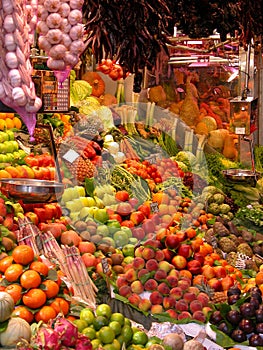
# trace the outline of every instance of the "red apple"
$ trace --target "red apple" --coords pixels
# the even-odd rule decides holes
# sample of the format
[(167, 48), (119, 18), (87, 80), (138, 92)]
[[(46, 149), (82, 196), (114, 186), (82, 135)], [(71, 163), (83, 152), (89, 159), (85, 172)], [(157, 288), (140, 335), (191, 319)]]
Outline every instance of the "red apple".
[(138, 202), (139, 202), (137, 198), (133, 197), (128, 200), (128, 201), (134, 209), (135, 208), (136, 208), (138, 204)]
[(199, 252), (195, 252), (193, 257), (194, 259), (199, 261), (201, 264), (202, 266), (204, 262), (204, 256)]
[(216, 278), (211, 278), (211, 279), (207, 281), (207, 284), (216, 291), (222, 291), (222, 286), (221, 281)]
[(33, 165), (32, 170), (33, 170), (35, 175), (35, 179), (43, 179), (43, 169), (42, 167), (34, 166)]
[(192, 260), (187, 263), (187, 268), (191, 273), (197, 275), (195, 274), (200, 274), (202, 271), (201, 265), (199, 261), (197, 260)]
[(161, 251), (164, 253), (165, 259), (165, 260), (169, 262), (171, 261), (175, 254), (175, 253), (167, 248), (165, 248)]
[(50, 180), (50, 172), (48, 167), (41, 167), (42, 169), (42, 179), (45, 180)]
[(192, 257), (191, 256), (193, 252), (191, 246), (188, 244), (181, 244), (179, 247), (178, 254), (184, 256), (186, 258)]
[(136, 226), (143, 222), (143, 221), (145, 218), (144, 214), (140, 211), (135, 211), (130, 214), (130, 219)]
[(225, 292), (227, 290), (234, 285), (235, 281), (234, 280), (231, 276), (228, 275), (224, 277), (225, 278), (222, 278), (221, 282), (222, 288)]
[[(109, 220), (116, 220), (120, 222), (118, 223), (122, 223), (122, 219), (121, 215), (117, 214), (113, 212), (112, 214), (109, 214)], [(108, 210), (107, 211), (108, 213)]]
[(117, 208), (116, 213), (122, 216), (125, 216), (130, 215), (133, 210), (133, 209), (130, 203), (126, 202), (122, 202), (118, 204)]
[[(131, 228), (134, 227), (134, 223), (130, 220), (123, 220), (124, 221), (120, 222), (122, 227), (123, 226)], [(118, 215), (117, 213), (116, 215)]]
[(151, 209), (149, 204), (144, 203), (140, 205), (137, 210), (141, 211), (143, 213), (146, 218), (148, 218), (151, 212)]
[(133, 237), (138, 238), (136, 239), (141, 240), (145, 237), (145, 233), (142, 227), (133, 227), (132, 229), (132, 233)]
[(218, 278), (223, 278), (227, 276), (227, 273), (225, 267), (221, 266), (215, 266), (213, 267), (215, 274), (215, 276)]
[(161, 221), (160, 216), (158, 213), (153, 213), (149, 215), (148, 218), (152, 220), (156, 225), (160, 224)]
[(147, 235), (147, 233), (151, 233), (155, 232), (155, 225), (153, 220), (151, 219), (145, 219), (142, 223), (142, 227)]
[(178, 247), (180, 243), (179, 239), (177, 235), (178, 234), (171, 234), (166, 237), (165, 242), (166, 247), (170, 249), (174, 249), (178, 248)]

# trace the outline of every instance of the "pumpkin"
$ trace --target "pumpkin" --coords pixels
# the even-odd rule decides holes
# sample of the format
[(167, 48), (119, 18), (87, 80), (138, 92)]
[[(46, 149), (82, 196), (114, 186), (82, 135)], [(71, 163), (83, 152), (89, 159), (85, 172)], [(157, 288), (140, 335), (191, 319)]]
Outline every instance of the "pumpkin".
[(7, 320), (11, 315), (14, 309), (14, 301), (10, 294), (6, 292), (0, 292), (0, 322), (3, 322)]
[(11, 347), (11, 346), (15, 347), (18, 342), (22, 339), (29, 341), (31, 337), (31, 328), (28, 322), (23, 319), (19, 317), (11, 317), (8, 323), (7, 327), (4, 331), (0, 333), (0, 344), (4, 347)]
[(104, 94), (105, 90), (105, 83), (101, 76), (96, 72), (87, 72), (82, 76), (82, 80), (84, 80), (88, 82), (91, 86), (92, 87), (92, 91), (91, 95), (96, 96), (94, 97), (99, 97)]
[(149, 93), (149, 98), (150, 102), (154, 102), (158, 104), (158, 103), (163, 102), (166, 100), (166, 94), (164, 88), (160, 85), (156, 85), (158, 86), (151, 87), (149, 90), (148, 95)]

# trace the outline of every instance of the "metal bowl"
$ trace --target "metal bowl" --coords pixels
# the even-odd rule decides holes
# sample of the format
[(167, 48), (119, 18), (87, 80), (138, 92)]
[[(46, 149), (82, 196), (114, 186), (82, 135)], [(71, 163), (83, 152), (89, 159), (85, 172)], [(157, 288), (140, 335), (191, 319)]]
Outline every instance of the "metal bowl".
[(61, 197), (64, 190), (64, 184), (58, 182), (42, 180), (21, 178), (11, 179), (7, 178), (0, 180), (0, 189), (3, 194), (10, 198), (21, 200), (26, 203), (39, 203), (43, 202), (48, 203), (57, 201)]
[(260, 177), (260, 173), (258, 172), (253, 172), (252, 170), (240, 169), (229, 169), (227, 170), (223, 170), (223, 172), (222, 172), (225, 178), (231, 181), (236, 182), (243, 182), (251, 184), (255, 184), (255, 183)]

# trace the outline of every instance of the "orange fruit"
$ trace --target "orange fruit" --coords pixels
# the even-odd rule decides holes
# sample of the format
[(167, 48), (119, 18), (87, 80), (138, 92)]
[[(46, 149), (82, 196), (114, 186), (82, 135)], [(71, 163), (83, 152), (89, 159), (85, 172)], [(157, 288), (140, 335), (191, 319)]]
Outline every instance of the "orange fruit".
[(18, 284), (10, 284), (5, 288), (5, 292), (6, 292), (11, 295), (13, 299), (15, 304), (21, 299), (22, 295), (22, 287)]
[(22, 287), (26, 289), (33, 288), (37, 288), (41, 283), (41, 277), (38, 272), (29, 269), (24, 272), (23, 273), (20, 278), (20, 283)]
[(56, 297), (54, 301), (49, 305), (54, 308), (57, 313), (61, 312), (65, 315), (68, 314), (69, 310), (69, 302), (64, 299), (60, 297)]
[(53, 298), (58, 295), (59, 290), (59, 286), (55, 281), (46, 279), (48, 280), (43, 281), (42, 285), (46, 286), (45, 287), (45, 289), (43, 289), (48, 299)]
[(49, 269), (47, 265), (40, 261), (33, 261), (30, 265), (30, 269), (36, 271), (41, 275), (46, 276), (48, 275)]
[(34, 260), (34, 252), (32, 248), (30, 246), (26, 245), (19, 245), (15, 247), (12, 253), (12, 256), (13, 258), (16, 263), (24, 265), (28, 265), (30, 263)]
[[(7, 171), (2, 169), (1, 171), (0, 169), (0, 178), (12, 178), (12, 177), (8, 171), (7, 173)], [(1, 127), (0, 129), (1, 131)]]
[(34, 316), (32, 312), (26, 307), (22, 305), (18, 305), (20, 306), (16, 307), (12, 314), (12, 317), (19, 317), (25, 320), (29, 323), (32, 323), (34, 319)]
[(17, 117), (14, 117), (13, 119), (14, 127), (18, 129), (21, 129), (22, 125), (22, 124), (21, 120)]
[(34, 314), (36, 322), (38, 322), (42, 321), (46, 323), (50, 320), (55, 318), (57, 314), (53, 307), (45, 305), (39, 311)]
[(7, 129), (11, 129), (14, 128), (14, 124), (12, 119), (8, 117), (8, 118), (5, 119), (6, 127)]
[(42, 290), (38, 288), (33, 288), (23, 295), (22, 300), (24, 304), (25, 305), (30, 308), (35, 309), (39, 308), (45, 304), (46, 300), (46, 295), (43, 290)]
[(0, 260), (0, 272), (4, 273), (6, 271), (7, 267), (8, 267), (12, 264), (13, 260), (13, 257), (11, 256), (8, 256), (4, 257), (4, 258)]
[(17, 281), (20, 276), (23, 272), (23, 266), (20, 264), (12, 264), (6, 269), (4, 275), (7, 281), (9, 282), (13, 282)]
[(0, 119), (0, 130), (2, 131), (6, 129), (6, 124), (4, 119)]
[(255, 278), (255, 282), (259, 287), (262, 283), (263, 285), (263, 272), (258, 272)]

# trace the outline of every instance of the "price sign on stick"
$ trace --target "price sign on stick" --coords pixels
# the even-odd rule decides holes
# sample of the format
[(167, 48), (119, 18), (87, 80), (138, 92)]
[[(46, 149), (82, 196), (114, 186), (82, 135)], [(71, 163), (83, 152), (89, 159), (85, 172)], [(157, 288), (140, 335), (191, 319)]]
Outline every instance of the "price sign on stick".
[(103, 273), (105, 274), (106, 278), (106, 282), (108, 290), (110, 291), (109, 274), (110, 276), (111, 271), (108, 263), (107, 258), (102, 258), (101, 261)]

